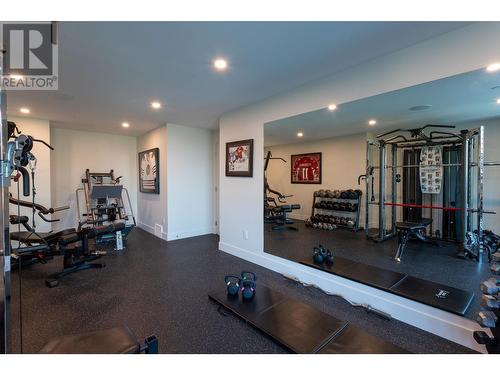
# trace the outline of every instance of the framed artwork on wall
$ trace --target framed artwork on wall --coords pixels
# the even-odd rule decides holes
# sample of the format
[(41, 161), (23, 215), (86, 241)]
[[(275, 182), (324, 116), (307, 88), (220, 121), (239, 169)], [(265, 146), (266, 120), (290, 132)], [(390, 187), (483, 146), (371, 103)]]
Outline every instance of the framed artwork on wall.
[(159, 148), (154, 148), (145, 151), (139, 152), (139, 186), (140, 192), (144, 193), (159, 194)]
[(239, 141), (226, 143), (226, 176), (233, 177), (253, 177), (253, 139)]
[(295, 155), (291, 155), (291, 184), (321, 184), (322, 178), (321, 172), (322, 170), (322, 152), (317, 152), (315, 153), (299, 154)]

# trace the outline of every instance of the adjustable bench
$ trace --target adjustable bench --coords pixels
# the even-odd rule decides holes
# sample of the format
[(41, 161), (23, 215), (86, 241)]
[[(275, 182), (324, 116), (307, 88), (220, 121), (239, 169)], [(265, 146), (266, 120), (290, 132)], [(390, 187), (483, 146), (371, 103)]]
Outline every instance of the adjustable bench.
[(150, 354), (158, 354), (158, 341), (156, 336), (150, 336), (145, 339), (145, 344), (141, 346), (134, 334), (125, 326), (79, 334), (61, 336), (53, 339), (40, 350), (39, 354), (137, 354), (141, 353)]
[(425, 236), (425, 231), (426, 227), (432, 223), (432, 219), (428, 218), (422, 218), (420, 222), (412, 222), (408, 221), (402, 222), (397, 222), (396, 227), (398, 231), (398, 246), (394, 256), (394, 260), (400, 262), (406, 245), (407, 241), (412, 237), (424, 242), (436, 244), (434, 243), (436, 242), (428, 241)]
[(295, 222), (288, 218), (288, 214), (294, 210), (297, 210), (301, 208), (300, 204), (292, 204), (290, 205), (280, 205), (272, 208), (273, 216), (273, 223), (276, 224), (272, 226), (271, 229), (273, 231), (288, 230), (286, 229), (298, 231), (296, 227), (291, 226)]

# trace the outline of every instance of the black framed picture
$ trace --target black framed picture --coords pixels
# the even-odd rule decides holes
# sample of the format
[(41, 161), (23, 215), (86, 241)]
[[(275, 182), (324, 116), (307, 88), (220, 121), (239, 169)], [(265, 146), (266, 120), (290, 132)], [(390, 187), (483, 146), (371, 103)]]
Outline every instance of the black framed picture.
[(226, 176), (235, 177), (253, 177), (253, 139), (239, 141), (226, 143)]
[(322, 178), (321, 174), (322, 164), (322, 152), (317, 152), (315, 153), (299, 154), (295, 155), (291, 155), (291, 184), (321, 184)]
[(139, 186), (140, 192), (144, 193), (159, 194), (159, 148), (154, 148), (145, 151), (139, 152)]

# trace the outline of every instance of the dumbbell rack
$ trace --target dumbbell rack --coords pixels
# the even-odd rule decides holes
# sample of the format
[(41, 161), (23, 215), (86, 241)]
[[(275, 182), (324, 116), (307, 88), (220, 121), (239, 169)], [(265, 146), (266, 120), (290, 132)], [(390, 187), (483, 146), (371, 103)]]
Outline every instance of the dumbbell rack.
[[(488, 353), (493, 354), (500, 354), (500, 327), (499, 323), (500, 319), (500, 309), (495, 307), (493, 308), (484, 308), (485, 312), (494, 314), (495, 319), (495, 323), (493, 327), (489, 327), (491, 332), (492, 336), (487, 333), (483, 331), (474, 331), (473, 336), (477, 343), (485, 345)], [(492, 273), (496, 274), (496, 284), (498, 285), (500, 281), (498, 274), (498, 267), (496, 267), (500, 260), (500, 256), (498, 248), (496, 248), (497, 252), (493, 254), (493, 262), (491, 266)], [(482, 326), (486, 328), (482, 323), (479, 316), (480, 312), (478, 312), (477, 320)], [(489, 293), (484, 290), (482, 291), (486, 296), (483, 295), (482, 298), (489, 297)], [(498, 294), (491, 296), (498, 301), (499, 293)]]
[[(344, 217), (354, 220), (354, 225), (351, 227), (347, 225), (338, 224), (334, 224), (337, 228), (348, 229), (354, 232), (360, 231), (364, 229), (359, 226), (361, 203), (362, 195), (360, 195), (354, 199), (345, 198), (323, 197), (314, 195), (312, 208), (312, 212), (311, 217), (313, 217), (317, 214), (317, 210), (324, 211), (328, 211), (338, 213), (342, 213)], [(316, 208), (316, 203), (324, 200), (331, 201), (357, 203), (357, 211), (348, 211), (331, 209), (321, 208)]]

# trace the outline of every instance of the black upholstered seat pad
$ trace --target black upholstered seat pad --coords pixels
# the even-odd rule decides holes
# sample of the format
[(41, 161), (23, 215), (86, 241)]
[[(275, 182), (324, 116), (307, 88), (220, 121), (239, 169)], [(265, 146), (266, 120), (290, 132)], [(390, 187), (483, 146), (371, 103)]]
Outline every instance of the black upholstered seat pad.
[(260, 314), (253, 322), (254, 325), (296, 353), (310, 354), (314, 353), (326, 342), (333, 336), (335, 336), (347, 323), (327, 314), (299, 301), (291, 299), (286, 300)]
[(302, 264), (324, 271), (356, 281), (381, 289), (387, 290), (405, 277), (405, 274), (379, 268), (350, 260), (345, 258), (335, 257), (335, 262), (331, 265), (326, 263), (318, 264), (311, 260), (307, 259), (300, 262)]
[(284, 295), (278, 292), (263, 286), (259, 284), (254, 297), (252, 300), (244, 300), (239, 296), (228, 296), (227, 291), (223, 289), (209, 293), (210, 298), (215, 300), (240, 317), (248, 321), (255, 319), (261, 312), (281, 302), (285, 299)]
[(140, 352), (140, 346), (136, 338), (127, 327), (122, 326), (104, 330), (80, 334), (62, 336), (52, 340), (44, 346), (40, 352), (42, 354), (132, 354)]
[(398, 284), (391, 288), (392, 292), (401, 296), (439, 308), (457, 314), (464, 315), (471, 304), (474, 294), (466, 291), (430, 281), (411, 276), (407, 276)]
[(56, 241), (62, 236), (74, 233), (77, 231), (73, 228), (69, 228), (71, 229), (67, 229), (55, 232), (39, 232), (33, 233), (28, 231), (14, 232), (10, 232), (10, 239), (24, 243), (30, 244), (32, 243), (51, 242)]
[(369, 334), (363, 330), (348, 324), (348, 326), (344, 329), (323, 348), (319, 352), (319, 354), (409, 354), (409, 352), (403, 349), (377, 337)]

